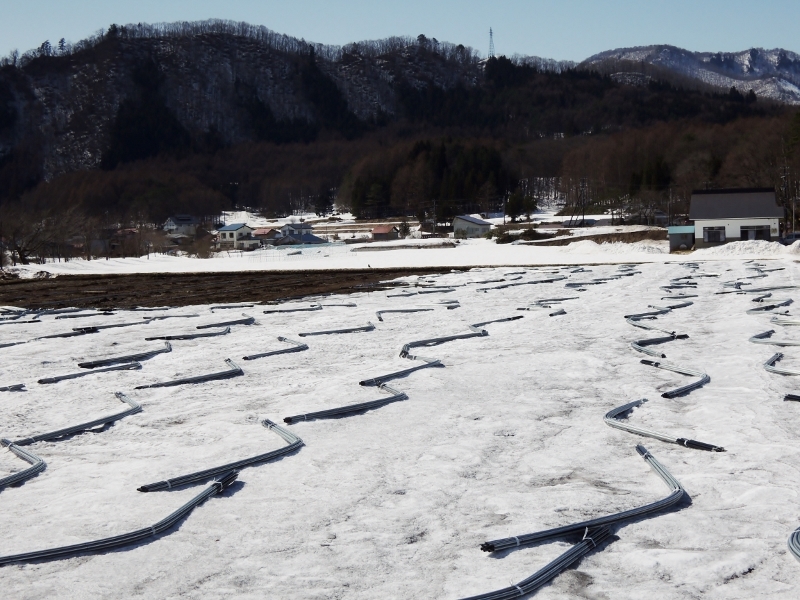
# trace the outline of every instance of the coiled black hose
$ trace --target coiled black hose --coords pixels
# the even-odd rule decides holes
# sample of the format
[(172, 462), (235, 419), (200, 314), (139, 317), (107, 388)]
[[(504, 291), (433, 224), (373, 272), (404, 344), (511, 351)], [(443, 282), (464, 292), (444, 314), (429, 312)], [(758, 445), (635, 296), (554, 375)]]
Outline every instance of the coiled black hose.
[(264, 419), (261, 424), (266, 428), (276, 433), (287, 442), (287, 446), (252, 457), (201, 471), (154, 483), (144, 485), (138, 488), (139, 492), (151, 492), (172, 489), (216, 476), (220, 474), (269, 461), (293, 452), (303, 446), (304, 442), (299, 437), (268, 419)]
[(231, 331), (230, 327), (226, 327), (225, 329), (217, 332), (186, 334), (180, 334), (145, 338), (145, 341), (166, 340), (188, 340), (202, 338), (219, 336), (229, 334)]
[(8, 439), (0, 439), (0, 446), (5, 447), (19, 458), (31, 464), (31, 467), (0, 479), (0, 490), (10, 486), (18, 485), (32, 478), (46, 469), (46, 465), (45, 461), (35, 454), (16, 445)]
[(281, 354), (298, 352), (308, 350), (309, 346), (306, 344), (294, 341), (282, 336), (278, 336), (278, 341), (285, 342), (293, 345), (292, 347), (284, 349), (255, 354), (242, 357), (245, 360), (252, 360)]
[(116, 536), (88, 542), (44, 550), (0, 557), (0, 566), (11, 563), (28, 562), (55, 559), (71, 555), (89, 552), (100, 552), (128, 545), (160, 534), (168, 530), (188, 515), (198, 506), (208, 499), (221, 493), (237, 479), (238, 474), (235, 470), (224, 475), (218, 480), (214, 481), (201, 493), (164, 519), (153, 525), (128, 533)]
[(165, 341), (165, 347), (161, 349), (147, 352), (96, 360), (78, 363), (77, 367), (88, 369), (93, 369), (105, 366), (138, 361), (146, 360), (163, 353), (170, 353), (172, 350), (172, 345)]
[(163, 382), (146, 385), (138, 386), (134, 389), (144, 389), (176, 386), (180, 385), (202, 383), (215, 380), (227, 379), (238, 376), (243, 376), (245, 372), (230, 359), (225, 359), (225, 362), (229, 365), (230, 369), (225, 371)]
[(563, 554), (529, 577), (515, 585), (492, 592), (470, 597), (463, 600), (509, 600), (523, 596), (535, 591), (542, 587), (572, 565), (591, 552), (611, 535), (610, 530), (606, 527), (602, 526), (594, 528), (587, 528), (581, 541), (573, 546)]
[(358, 413), (381, 407), (387, 404), (408, 399), (407, 395), (384, 384), (380, 384), (379, 388), (392, 394), (391, 396), (368, 402), (351, 405), (332, 409), (292, 416), (284, 418), (284, 422), (288, 424), (292, 424), (303, 421), (330, 418), (334, 418), (351, 414)]
[(662, 499), (640, 507), (574, 524), (509, 538), (500, 539), (484, 543), (480, 548), (486, 552), (495, 552), (547, 540), (581, 533), (587, 528), (592, 528), (621, 522), (627, 520), (662, 511), (675, 505), (683, 498), (685, 491), (681, 485), (651, 454), (648, 450), (641, 445), (637, 445), (635, 449), (670, 489), (669, 495)]
[(125, 417), (141, 412), (142, 408), (140, 404), (129, 398), (123, 392), (116, 392), (115, 395), (119, 400), (129, 405), (131, 407), (124, 411), (110, 415), (94, 420), (47, 433), (34, 435), (19, 439), (13, 442), (16, 446), (23, 446), (30, 445), (37, 442), (55, 440), (91, 429), (98, 426), (112, 423)]
[(61, 381), (78, 378), (94, 374), (103, 372), (127, 370), (140, 370), (143, 366), (138, 362), (133, 362), (124, 364), (90, 370), (69, 374), (45, 378), (38, 380), (38, 384), (53, 384)]

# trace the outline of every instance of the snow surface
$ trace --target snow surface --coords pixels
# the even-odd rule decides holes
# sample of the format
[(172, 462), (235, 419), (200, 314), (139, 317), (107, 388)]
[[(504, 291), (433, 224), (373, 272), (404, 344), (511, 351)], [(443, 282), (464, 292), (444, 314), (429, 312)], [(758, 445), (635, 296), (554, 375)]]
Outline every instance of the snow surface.
[[(721, 246), (699, 250), (689, 254), (669, 254), (668, 241), (645, 241), (633, 243), (599, 243), (589, 240), (579, 240), (565, 246), (538, 246), (522, 244), (497, 244), (491, 240), (480, 239), (462, 240), (453, 247), (443, 247), (440, 239), (402, 240), (367, 244), (304, 246), (298, 254), (298, 245), (280, 250), (270, 248), (249, 252), (222, 252), (209, 259), (155, 255), (149, 257), (86, 261), (82, 259), (36, 265), (19, 266), (7, 269), (24, 277), (41, 276), (42, 271), (53, 275), (70, 274), (115, 274), (136, 273), (272, 271), (422, 267), (471, 267), (560, 265), (683, 262), (687, 260), (719, 260), (731, 257), (746, 259), (769, 259), (800, 256), (800, 241), (786, 247), (776, 242), (756, 241), (733, 242)], [(366, 246), (371, 250), (409, 245), (432, 247), (363, 252), (351, 250)]]
[[(171, 533), (124, 550), (41, 563), (0, 567), (0, 590), (12, 598), (122, 597), (375, 598), (458, 598), (504, 587), (530, 575), (569, 547), (562, 540), (492, 556), (479, 551), (480, 542), (572, 523), (637, 506), (666, 496), (666, 487), (633, 450), (642, 442), (685, 487), (691, 499), (681, 509), (615, 528), (618, 539), (554, 580), (536, 598), (795, 598), (799, 563), (787, 552), (786, 539), (800, 523), (800, 422), (797, 404), (780, 400), (799, 384), (761, 368), (774, 349), (746, 341), (752, 335), (770, 328), (769, 315), (747, 316), (751, 295), (716, 295), (722, 281), (752, 275), (743, 259), (727, 257), (703, 269), (722, 276), (698, 280), (698, 299), (652, 323), (692, 337), (660, 346), (673, 363), (705, 369), (712, 382), (682, 398), (665, 401), (659, 394), (691, 379), (642, 365), (628, 344), (649, 334), (626, 323), (622, 316), (665, 303), (660, 285), (689, 272), (678, 264), (642, 264), (641, 273), (578, 291), (563, 288), (566, 281), (477, 292), (498, 283), (476, 283), (524, 270), (521, 281), (538, 280), (554, 269), (489, 268), (422, 278), (438, 285), (457, 285), (456, 292), (388, 298), (393, 292), (362, 292), (322, 302), (355, 301), (357, 308), (329, 307), (317, 312), (263, 315), (260, 308), (210, 312), (208, 305), (169, 309), (164, 314), (200, 314), (195, 318), (162, 320), (70, 339), (37, 341), (1, 349), (0, 386), (26, 382), (27, 393), (0, 393), (1, 435), (14, 439), (55, 429), (121, 410), (113, 392), (122, 389), (145, 408), (104, 431), (29, 446), (48, 463), (46, 471), (20, 487), (1, 490), (0, 554), (20, 553), (117, 534), (153, 524), (196, 495), (204, 486), (143, 494), (136, 487), (279, 448), (284, 442), (258, 422), (379, 398), (384, 394), (356, 382), (418, 364), (397, 356), (404, 342), (469, 331), (468, 324), (521, 314), (523, 320), (486, 325), (489, 335), (418, 350), (421, 355), (443, 359), (446, 368), (421, 370), (391, 384), (410, 398), (361, 415), (289, 425), (307, 446), (277, 462), (244, 469), (233, 489), (199, 507)], [(258, 326), (235, 326), (227, 336), (173, 343), (174, 351), (144, 362), (142, 371), (107, 372), (51, 385), (36, 385), (38, 378), (77, 371), (76, 362), (162, 347), (144, 337), (194, 331), (194, 326), (238, 318), (242, 310), (258, 318)], [(629, 417), (634, 424), (727, 447), (727, 453), (713, 454), (641, 438), (606, 426), (601, 419), (612, 408), (645, 396), (651, 400)], [(239, 361), (242, 355), (282, 348), (278, 335), (361, 325), (375, 323), (373, 332), (307, 338), (310, 350), (251, 361)], [(198, 385), (134, 391), (136, 385), (223, 370), (228, 356), (243, 368), (246, 376)], [(77, 321), (44, 316), (39, 324), (1, 326), (0, 343), (68, 331)], [(753, 281), (756, 286), (800, 284), (800, 266), (787, 255), (769, 263), (787, 269)], [(537, 299), (567, 296), (565, 316), (515, 310)], [(114, 316), (78, 320), (80, 325), (134, 322), (157, 313), (119, 312)], [(617, 266), (601, 266), (569, 276), (572, 282), (611, 276)], [(24, 462), (0, 451), (0, 475), (24, 468)], [(434, 307), (432, 312), (375, 316), (376, 309)], [(792, 369), (800, 360), (790, 348), (782, 365)], [(460, 300), (460, 309), (446, 310), (439, 299)], [(795, 339), (793, 328), (777, 328), (776, 337)]]

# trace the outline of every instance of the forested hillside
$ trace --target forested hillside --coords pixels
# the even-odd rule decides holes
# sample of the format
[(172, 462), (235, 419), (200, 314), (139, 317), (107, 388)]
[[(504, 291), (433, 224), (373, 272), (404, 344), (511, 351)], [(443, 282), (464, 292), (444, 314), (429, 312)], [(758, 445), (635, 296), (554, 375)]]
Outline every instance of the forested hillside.
[(77, 218), (100, 217), (108, 224), (159, 222), (173, 211), (208, 214), (240, 205), (278, 214), (316, 206), (323, 210), (333, 200), (362, 216), (430, 215), (433, 205), (442, 216), (498, 206), (511, 196), (523, 210), (555, 186), (568, 197), (587, 192), (598, 204), (647, 199), (650, 204), (685, 197), (693, 187), (735, 185), (781, 185), (787, 168), (798, 163), (800, 120), (789, 107), (734, 90), (699, 89), (678, 78), (630, 78), (531, 57), (481, 59), (474, 50), (423, 36), (358, 43), (339, 48), (308, 43), (247, 24), (211, 21), (157, 26), (115, 26), (79, 44), (48, 43), (22, 56), (13, 54), (0, 65), (0, 202), (4, 210), (49, 215), (66, 211)]

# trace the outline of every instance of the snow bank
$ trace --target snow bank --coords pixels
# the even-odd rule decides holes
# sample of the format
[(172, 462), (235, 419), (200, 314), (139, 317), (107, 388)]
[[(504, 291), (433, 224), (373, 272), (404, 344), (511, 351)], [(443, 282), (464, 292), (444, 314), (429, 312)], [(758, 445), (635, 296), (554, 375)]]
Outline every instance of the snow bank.
[(800, 241), (796, 242), (789, 246), (785, 246), (777, 242), (772, 242), (761, 240), (754, 240), (752, 241), (740, 241), (732, 242), (718, 246), (700, 249), (696, 251), (691, 255), (693, 259), (700, 259), (709, 257), (772, 256), (796, 255), (800, 254)]

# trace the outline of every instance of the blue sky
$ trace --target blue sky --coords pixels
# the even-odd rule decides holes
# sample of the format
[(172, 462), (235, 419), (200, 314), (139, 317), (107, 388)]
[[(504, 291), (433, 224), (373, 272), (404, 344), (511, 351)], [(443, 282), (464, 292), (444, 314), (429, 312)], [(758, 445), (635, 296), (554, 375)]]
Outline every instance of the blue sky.
[(622, 47), (666, 43), (696, 51), (736, 51), (752, 47), (783, 48), (800, 52), (800, 0), (787, 0), (461, 0), (225, 0), (38, 0), (31, 2), (0, 0), (0, 56), (16, 48), (21, 52), (39, 46), (45, 39), (54, 44), (62, 37), (73, 43), (112, 23), (188, 21), (219, 18), (245, 21), (311, 41), (332, 44), (399, 35), (425, 35), (439, 39), (472, 46), (485, 55), (488, 50), (488, 28), (494, 28), (496, 53), (510, 55), (516, 53), (579, 61), (599, 51)]

